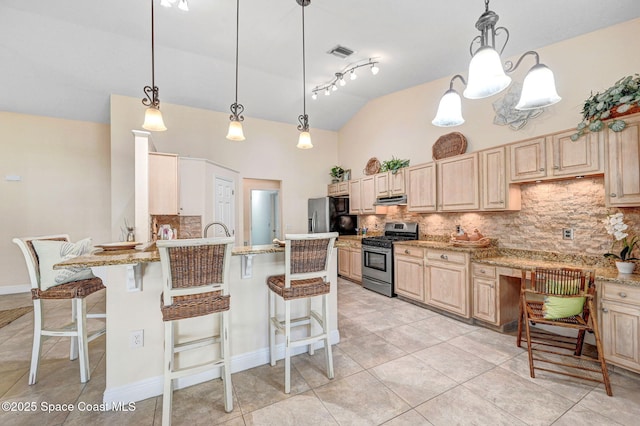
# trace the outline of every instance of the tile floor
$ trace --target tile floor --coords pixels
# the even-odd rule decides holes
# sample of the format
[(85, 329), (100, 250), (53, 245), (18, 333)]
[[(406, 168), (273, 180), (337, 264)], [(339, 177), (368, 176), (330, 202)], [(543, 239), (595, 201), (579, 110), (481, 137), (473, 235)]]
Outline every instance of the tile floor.
[[(515, 347), (514, 337), (463, 323), (401, 301), (380, 296), (340, 278), (338, 290), (340, 343), (334, 347), (335, 380), (328, 380), (324, 373), (323, 350), (312, 357), (305, 354), (293, 358), (291, 395), (283, 394), (283, 362), (274, 367), (266, 365), (232, 375), (234, 391), (234, 412), (223, 412), (221, 381), (216, 380), (174, 392), (173, 424), (193, 425), (304, 425), (327, 424), (356, 425), (467, 425), (551, 425), (636, 425), (640, 414), (640, 377), (618, 372), (612, 374), (613, 398), (606, 396), (603, 386), (540, 373), (536, 379), (529, 378), (526, 350)], [(104, 336), (90, 344), (91, 381), (80, 385), (77, 363), (68, 361), (68, 339), (50, 339), (45, 342), (39, 380), (35, 386), (27, 385), (31, 338), (32, 315), (26, 315), (0, 330), (0, 401), (5, 402), (37, 402), (37, 412), (0, 412), (0, 425), (159, 425), (161, 420), (161, 396), (136, 403), (134, 412), (80, 412), (77, 407), (100, 403), (105, 385)], [(30, 301), (27, 294), (0, 296), (0, 309), (28, 305)], [(42, 403), (73, 404), (76, 410), (48, 413), (40, 410)], [(49, 313), (55, 321), (66, 322), (67, 315), (54, 307)], [(104, 304), (103, 296), (93, 297), (89, 304), (94, 311)]]

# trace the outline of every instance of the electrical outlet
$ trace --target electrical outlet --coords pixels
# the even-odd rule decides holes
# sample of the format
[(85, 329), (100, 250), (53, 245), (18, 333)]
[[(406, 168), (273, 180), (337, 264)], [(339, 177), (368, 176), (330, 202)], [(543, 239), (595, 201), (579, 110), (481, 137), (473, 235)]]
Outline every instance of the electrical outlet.
[(562, 229), (563, 235), (563, 239), (568, 240), (573, 240), (574, 238), (574, 229), (572, 228), (564, 228)]
[(130, 348), (136, 348), (143, 347), (144, 343), (144, 331), (142, 330), (137, 330), (135, 331), (131, 331), (130, 336)]

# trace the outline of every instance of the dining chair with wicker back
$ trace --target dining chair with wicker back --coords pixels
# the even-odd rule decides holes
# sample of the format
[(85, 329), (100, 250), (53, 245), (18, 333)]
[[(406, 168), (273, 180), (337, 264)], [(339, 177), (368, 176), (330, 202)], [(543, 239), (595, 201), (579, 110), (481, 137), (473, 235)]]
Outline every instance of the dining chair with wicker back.
[[(231, 358), (229, 336), (230, 332), (229, 315), (230, 304), (229, 285), (229, 266), (234, 238), (225, 237), (169, 240), (158, 240), (156, 244), (159, 250), (162, 270), (163, 290), (161, 297), (161, 310), (165, 326), (164, 351), (164, 380), (162, 425), (170, 425), (172, 408), (173, 385), (175, 379), (219, 368), (224, 390), (224, 408), (227, 413), (233, 410), (230, 358)], [(219, 313), (219, 330), (212, 330), (211, 336), (181, 341), (176, 324), (180, 320), (204, 316)], [(217, 355), (202, 364), (176, 367), (176, 353), (208, 347), (219, 344)]]
[[(269, 325), (270, 359), (272, 367), (276, 365), (276, 333), (285, 334), (285, 393), (290, 393), (291, 383), (291, 353), (293, 348), (308, 345), (308, 354), (313, 355), (315, 342), (324, 341), (327, 375), (331, 380), (334, 376), (329, 324), (329, 302), (328, 298), (330, 291), (329, 267), (334, 244), (339, 233), (298, 234), (285, 234), (285, 275), (270, 276), (266, 281), (270, 290), (269, 311)], [(292, 301), (306, 298), (306, 312), (303, 316), (292, 319)], [(307, 326), (307, 336), (296, 339), (292, 339), (291, 328), (300, 326)], [(322, 297), (322, 313), (312, 310), (311, 299), (317, 296)], [(284, 315), (279, 317), (276, 308), (276, 295), (284, 301)], [(313, 335), (312, 320), (317, 322), (322, 330), (317, 334)]]
[[(536, 268), (530, 272), (530, 279), (526, 278), (527, 271), (522, 270), (520, 312), (517, 335), (517, 346), (521, 347), (524, 331), (526, 338), (529, 361), (530, 375), (533, 379), (537, 370), (603, 383), (608, 396), (612, 396), (611, 386), (602, 347), (595, 306), (595, 294), (594, 271), (571, 268)], [(594, 356), (583, 355), (585, 332), (593, 333), (596, 347)], [(574, 330), (570, 333), (552, 333), (552, 327)]]
[[(102, 327), (88, 335), (87, 328), (87, 319), (105, 319), (106, 315), (102, 313), (87, 314), (86, 297), (106, 288), (101, 279), (92, 275), (88, 269), (81, 279), (50, 286), (45, 286), (41, 279), (43, 275), (50, 273), (40, 268), (52, 268), (48, 266), (43, 266), (38, 252), (34, 246), (40, 243), (53, 245), (52, 250), (59, 252), (65, 244), (71, 245), (68, 235), (53, 235), (39, 237), (14, 238), (13, 242), (18, 245), (24, 255), (31, 284), (31, 292), (34, 309), (34, 319), (33, 342), (29, 379), (29, 385), (36, 384), (43, 341), (43, 337), (70, 337), (70, 359), (74, 360), (79, 358), (81, 383), (85, 383), (90, 380), (90, 372), (88, 348), (88, 343), (106, 333), (106, 327)], [(72, 304), (71, 311), (72, 323), (64, 327), (46, 327), (43, 302), (47, 300), (70, 300)]]

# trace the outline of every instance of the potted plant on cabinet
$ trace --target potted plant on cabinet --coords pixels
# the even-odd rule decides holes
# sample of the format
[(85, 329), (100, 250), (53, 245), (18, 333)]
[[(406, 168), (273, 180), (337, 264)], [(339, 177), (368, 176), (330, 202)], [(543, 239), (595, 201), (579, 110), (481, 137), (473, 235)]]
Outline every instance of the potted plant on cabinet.
[(331, 178), (332, 176), (332, 183), (336, 183), (341, 181), (345, 172), (345, 169), (338, 165), (336, 165), (331, 168), (330, 173)]
[(612, 86), (601, 93), (592, 94), (584, 103), (582, 111), (583, 118), (582, 122), (578, 124), (576, 133), (571, 136), (571, 140), (575, 141), (581, 137), (587, 130), (594, 132), (600, 131), (604, 129), (604, 125), (603, 120), (614, 119), (608, 123), (608, 128), (616, 132), (622, 131), (626, 126), (625, 121), (616, 118), (625, 115), (640, 112), (640, 75), (636, 74), (633, 76), (628, 76), (619, 80)]
[(393, 155), (391, 160), (383, 161), (381, 167), (380, 172), (384, 172), (391, 171), (395, 175), (400, 168), (409, 167), (410, 160), (406, 160), (396, 159)]
[(619, 212), (615, 214), (610, 215), (603, 221), (608, 234), (612, 235), (615, 240), (613, 244), (614, 245), (619, 241), (621, 241), (622, 249), (619, 254), (611, 253), (604, 254), (605, 257), (617, 259), (615, 263), (617, 268), (620, 273), (632, 273), (636, 265), (632, 261), (640, 259), (633, 257), (632, 253), (637, 246), (639, 242), (638, 236), (629, 237), (628, 231), (628, 226), (624, 222), (624, 214)]

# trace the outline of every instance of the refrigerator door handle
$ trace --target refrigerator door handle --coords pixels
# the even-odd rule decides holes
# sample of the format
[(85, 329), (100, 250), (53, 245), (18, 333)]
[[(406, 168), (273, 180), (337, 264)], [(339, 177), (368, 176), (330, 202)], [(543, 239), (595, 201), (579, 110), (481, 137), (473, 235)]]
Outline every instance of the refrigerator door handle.
[(311, 229), (311, 233), (315, 233), (316, 231), (317, 215), (317, 211), (314, 211), (312, 217)]

